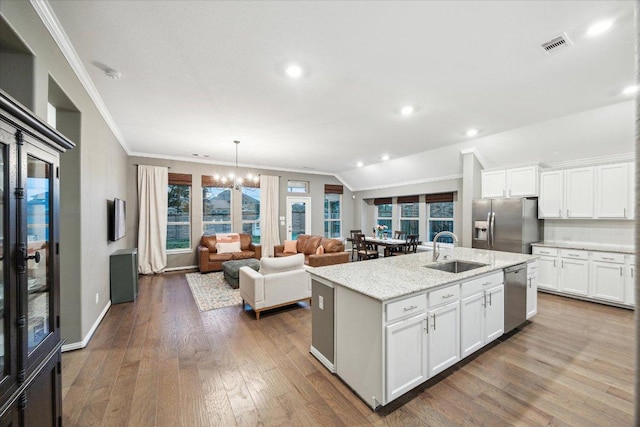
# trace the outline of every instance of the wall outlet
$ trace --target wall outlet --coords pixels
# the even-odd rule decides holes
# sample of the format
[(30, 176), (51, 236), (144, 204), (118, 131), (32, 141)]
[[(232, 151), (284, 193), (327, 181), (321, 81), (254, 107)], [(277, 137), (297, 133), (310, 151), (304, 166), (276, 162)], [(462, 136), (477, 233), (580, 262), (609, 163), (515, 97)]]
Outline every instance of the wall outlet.
[(323, 296), (319, 296), (318, 306), (320, 310), (323, 310), (324, 308), (324, 300)]
[(95, 301), (96, 305), (99, 303), (99, 293), (96, 293)]

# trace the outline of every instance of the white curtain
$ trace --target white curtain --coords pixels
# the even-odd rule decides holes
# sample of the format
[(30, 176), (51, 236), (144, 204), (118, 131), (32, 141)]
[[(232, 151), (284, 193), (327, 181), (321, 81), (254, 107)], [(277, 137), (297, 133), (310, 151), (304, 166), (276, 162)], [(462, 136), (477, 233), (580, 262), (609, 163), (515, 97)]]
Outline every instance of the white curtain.
[(138, 198), (139, 214), (138, 237), (138, 270), (140, 274), (162, 273), (166, 265), (167, 209), (168, 199), (168, 168), (139, 165), (138, 170)]
[(261, 237), (262, 257), (273, 257), (274, 246), (280, 244), (279, 231), (279, 176), (260, 175), (260, 219)]

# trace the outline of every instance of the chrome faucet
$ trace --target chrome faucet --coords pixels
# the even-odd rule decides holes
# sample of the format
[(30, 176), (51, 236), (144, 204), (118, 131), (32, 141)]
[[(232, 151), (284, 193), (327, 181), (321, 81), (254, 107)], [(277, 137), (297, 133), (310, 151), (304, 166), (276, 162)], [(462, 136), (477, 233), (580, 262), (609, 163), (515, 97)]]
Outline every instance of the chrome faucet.
[(440, 253), (437, 249), (436, 243), (438, 239), (441, 235), (446, 235), (451, 236), (454, 240), (454, 242), (458, 242), (458, 238), (457, 237), (454, 233), (447, 231), (441, 231), (434, 236), (433, 241), (433, 259), (432, 259), (434, 262), (438, 260)]

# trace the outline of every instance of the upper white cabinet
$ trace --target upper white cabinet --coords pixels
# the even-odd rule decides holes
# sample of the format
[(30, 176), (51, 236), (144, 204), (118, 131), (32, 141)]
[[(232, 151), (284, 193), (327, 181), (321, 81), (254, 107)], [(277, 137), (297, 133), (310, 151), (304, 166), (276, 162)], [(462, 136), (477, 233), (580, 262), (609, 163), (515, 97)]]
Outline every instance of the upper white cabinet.
[(629, 164), (624, 163), (620, 164), (605, 165), (597, 167), (596, 215), (599, 218), (628, 218), (630, 205), (634, 202), (630, 197), (633, 193), (629, 191), (629, 185), (631, 181), (629, 174)]
[(538, 166), (528, 166), (526, 167), (482, 172), (482, 198), (520, 197), (538, 196)]
[(586, 168), (572, 169), (565, 171), (566, 185), (565, 189), (566, 201), (566, 218), (592, 218), (594, 215), (594, 195), (593, 193), (594, 169), (590, 167)]
[(630, 219), (634, 217), (633, 205), (634, 195), (634, 187), (632, 181), (632, 163), (620, 163), (600, 166), (541, 172), (540, 179), (539, 218), (588, 219), (600, 218), (605, 219)]
[(542, 172), (540, 175), (540, 196), (538, 201), (539, 217), (542, 218), (562, 218), (564, 211), (564, 171), (552, 171), (548, 172)]

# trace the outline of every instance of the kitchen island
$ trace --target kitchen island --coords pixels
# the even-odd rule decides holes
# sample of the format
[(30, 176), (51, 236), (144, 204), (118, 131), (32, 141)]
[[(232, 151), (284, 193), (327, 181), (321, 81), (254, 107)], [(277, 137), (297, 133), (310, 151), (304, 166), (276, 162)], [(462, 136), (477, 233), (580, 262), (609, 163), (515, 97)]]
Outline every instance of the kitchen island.
[[(453, 248), (446, 261), (432, 262), (432, 253), (421, 253), (310, 269), (313, 300), (312, 313), (312, 354), (353, 389), (373, 409), (388, 403), (451, 366), (502, 335), (505, 329), (505, 270), (515, 266), (517, 272), (526, 268), (527, 286), (526, 319), (535, 314), (535, 256), (465, 248)], [(452, 273), (428, 267), (442, 267), (453, 259), (470, 263), (461, 267), (472, 268), (467, 271)]]

